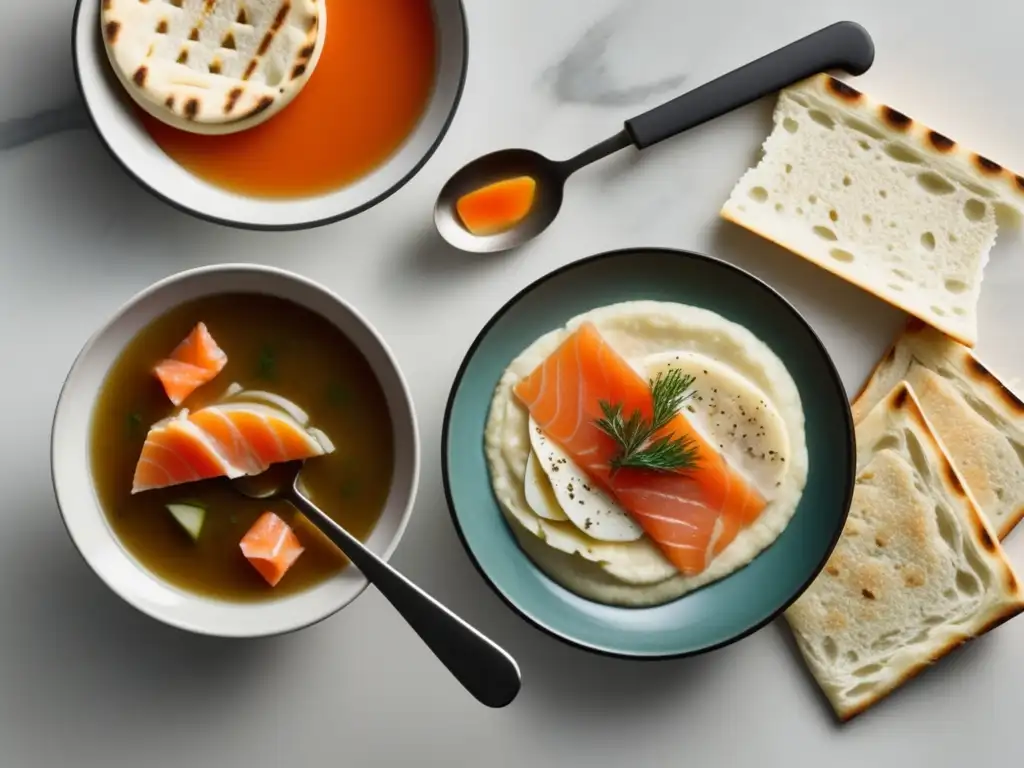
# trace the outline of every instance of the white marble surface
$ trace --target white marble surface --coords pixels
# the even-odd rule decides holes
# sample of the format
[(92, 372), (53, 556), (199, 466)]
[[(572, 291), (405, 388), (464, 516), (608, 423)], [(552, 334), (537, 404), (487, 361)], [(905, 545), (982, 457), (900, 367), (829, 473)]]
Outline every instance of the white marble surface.
[[(564, 646), (520, 622), (483, 584), (459, 545), (443, 504), (438, 453), (440, 422), (449, 386), (470, 340), (501, 302), (549, 269), (598, 251), (637, 244), (696, 248), (744, 265), (771, 282), (808, 315), (834, 355), (849, 389), (855, 389), (902, 319), (899, 313), (792, 256), (717, 221), (716, 211), (769, 128), (770, 103), (757, 104), (640, 155), (625, 153), (575, 177), (558, 223), (542, 240), (521, 251), (498, 257), (464, 257), (444, 249), (430, 233), (430, 205), (445, 176), (479, 152), (519, 144), (561, 157), (618, 129), (623, 118), (836, 19), (852, 17), (874, 34), (879, 52), (873, 70), (859, 81), (874, 94), (1010, 167), (1024, 169), (1021, 33), (1024, 5), (1010, 0), (860, 0), (716, 0), (469, 0), (471, 64), (463, 105), (445, 143), (419, 176), (387, 202), (351, 221), (294, 235), (242, 233), (195, 221), (149, 197), (121, 172), (86, 126), (73, 83), (68, 46), (73, 0), (7, 1), (0, 31), (0, 361), (0, 435), (0, 763), (4, 768), (325, 765), (365, 766), (664, 765), (1020, 765), (1024, 760), (1024, 619), (1015, 621), (946, 660), (861, 719), (838, 728), (777, 624), (715, 654), (690, 660), (642, 664), (596, 658)], [(513, 651), (524, 669), (524, 691), (508, 710), (489, 711), (471, 701), (372, 589), (338, 617), (294, 636), (251, 643), (220, 642), (180, 634), (142, 617), (109, 593), (77, 557), (59, 522), (47, 472), (50, 418), (63, 377), (91, 329), (134, 291), (169, 273), (204, 263), (247, 260), (284, 266), (322, 281), (358, 305), (385, 334), (410, 378), (426, 449), (417, 513), (394, 562)], [(980, 353), (998, 370), (1023, 379), (1024, 265), (1019, 237), (1003, 237), (988, 268), (983, 299)], [(1018, 566), (1024, 568), (1024, 533), (1008, 543)]]

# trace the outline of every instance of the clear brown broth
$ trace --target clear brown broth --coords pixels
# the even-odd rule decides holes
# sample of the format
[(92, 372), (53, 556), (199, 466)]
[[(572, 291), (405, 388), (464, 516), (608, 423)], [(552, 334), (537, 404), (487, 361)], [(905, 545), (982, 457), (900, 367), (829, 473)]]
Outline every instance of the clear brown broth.
[[(335, 444), (336, 452), (307, 462), (302, 479), (313, 501), (360, 539), (365, 539), (376, 523), (387, 500), (393, 469), (393, 432), (385, 396), (369, 364), (351, 341), (326, 319), (291, 302), (257, 294), (224, 294), (181, 305), (155, 321), (135, 336), (108, 372), (91, 420), (91, 460), (95, 489), (110, 525), (125, 549), (157, 576), (182, 589), (217, 598), (242, 601), (266, 599), (302, 591), (338, 573), (347, 564), (345, 558), (286, 502), (253, 501), (234, 493), (226, 480), (215, 480), (131, 494), (134, 472), (149, 425), (176, 412), (151, 370), (154, 364), (171, 350), (202, 320), (228, 357), (226, 368), (210, 383), (199, 389), (182, 406), (193, 410), (215, 401), (232, 382), (287, 397), (309, 413), (311, 424), (323, 430)], [(293, 525), (306, 550), (277, 586), (271, 589), (242, 555), (238, 543), (261, 513), (270, 509)], [(166, 503), (197, 501), (208, 509), (199, 542), (193, 542), (166, 510)]]

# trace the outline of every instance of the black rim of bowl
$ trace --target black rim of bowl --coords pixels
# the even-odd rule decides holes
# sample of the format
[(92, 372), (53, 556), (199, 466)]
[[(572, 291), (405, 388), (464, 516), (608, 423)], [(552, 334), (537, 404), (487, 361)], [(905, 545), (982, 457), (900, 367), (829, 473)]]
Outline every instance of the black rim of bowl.
[(454, 528), (471, 562), (486, 583), (508, 607), (528, 623), (550, 636), (570, 646), (602, 656), (640, 661), (657, 661), (696, 656), (726, 647), (755, 633), (784, 613), (807, 589), (825, 566), (839, 539), (848, 516), (855, 484), (856, 454), (854, 447), (854, 425), (849, 405), (844, 409), (846, 440), (850, 448), (850, 463), (848, 467), (844, 508), (830, 542), (821, 560), (798, 590), (785, 602), (764, 619), (725, 641), (693, 650), (665, 654), (643, 655), (618, 652), (589, 645), (557, 631), (537, 620), (510, 600), (490, 578), (470, 546), (459, 522), (451, 490), (448, 454), (450, 424), (455, 398), (469, 364), (493, 327), (525, 296), (544, 283), (568, 272), (588, 266), (599, 261), (643, 252), (708, 262), (739, 273), (773, 298), (803, 326), (819, 349), (828, 368), (830, 382), (842, 402), (849, 402), (834, 361), (820, 338), (800, 312), (786, 299), (766, 282), (747, 271), (721, 259), (690, 251), (660, 247), (634, 247), (608, 251), (580, 259), (557, 269), (535, 280), (514, 295), (488, 321), (473, 341), (461, 364), (451, 387), (444, 415), (441, 440), (441, 458), (444, 493)]
[(468, 24), (463, 0), (458, 0), (464, 56), (454, 99), (447, 116), (432, 144), (410, 171), (382, 193), (361, 205), (338, 214), (300, 223), (275, 225), (235, 221), (221, 218), (187, 206), (158, 192), (125, 163), (107, 140), (94, 115), (90, 104), (85, 95), (79, 68), (78, 49), (78, 30), (79, 18), (84, 0), (77, 0), (72, 22), (72, 61), (77, 89), (95, 133), (110, 155), (135, 182), (155, 197), (173, 208), (202, 220), (237, 229), (253, 231), (298, 231), (320, 227), (352, 217), (375, 206), (395, 193), (417, 175), (431, 158), (442, 143), (459, 109), (467, 76), (469, 56)]

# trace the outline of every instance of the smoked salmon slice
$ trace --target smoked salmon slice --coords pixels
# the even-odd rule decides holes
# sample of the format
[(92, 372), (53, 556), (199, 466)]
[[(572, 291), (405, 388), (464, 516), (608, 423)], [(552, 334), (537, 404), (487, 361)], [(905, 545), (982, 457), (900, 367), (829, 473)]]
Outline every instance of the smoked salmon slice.
[(282, 409), (262, 403), (231, 402), (206, 407), (190, 414), (187, 410), (153, 425), (147, 435), (134, 476), (132, 493), (222, 476), (231, 478), (262, 473), (273, 463), (316, 457), (334, 451), (334, 445), (324, 433), (298, 421)]
[(287, 523), (274, 513), (267, 511), (262, 514), (241, 540), (239, 545), (243, 555), (248, 561), (272, 587), (277, 585), (281, 579), (302, 553), (304, 549), (295, 533)]
[(605, 341), (593, 323), (584, 323), (513, 390), (541, 430), (558, 443), (589, 476), (615, 496), (679, 571), (690, 576), (699, 573), (746, 527), (756, 520), (766, 505), (765, 499), (728, 465), (723, 457), (696, 431), (682, 413), (677, 414), (654, 437), (688, 438), (696, 456), (695, 467), (686, 471), (657, 471), (629, 467), (612, 472), (610, 462), (620, 452), (617, 442), (594, 424), (605, 415), (600, 402), (618, 405), (627, 416), (637, 410), (648, 420), (653, 416), (651, 386)]
[(175, 406), (179, 405), (194, 391), (217, 376), (227, 363), (227, 356), (216, 343), (204, 323), (200, 322), (180, 344), (173, 350), (169, 358), (162, 360), (154, 367), (153, 372), (160, 381), (168, 397)]

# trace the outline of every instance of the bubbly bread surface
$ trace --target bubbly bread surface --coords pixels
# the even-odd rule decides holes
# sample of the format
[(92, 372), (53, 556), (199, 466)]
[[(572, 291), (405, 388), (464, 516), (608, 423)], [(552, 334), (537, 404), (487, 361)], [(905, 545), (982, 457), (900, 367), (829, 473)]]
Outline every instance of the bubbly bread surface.
[(912, 387), (902, 381), (857, 424), (858, 474), (850, 515), (841, 538), (821, 575), (785, 614), (805, 660), (841, 721), (857, 715), (966, 641), (984, 633), (1024, 610), (1024, 594), (1003, 550), (924, 415)]
[(852, 407), (855, 421), (859, 421), (902, 379), (913, 387), (922, 409), (997, 535), (1002, 539), (1024, 518), (1024, 402), (967, 348), (932, 328), (913, 319), (878, 365)]
[(722, 216), (792, 251), (941, 330), (967, 346), (974, 346), (977, 336), (977, 308), (985, 264), (997, 233), (997, 210), (1017, 219), (1024, 203), (1024, 179), (921, 124), (830, 76), (819, 75), (781, 92), (775, 110), (773, 131), (765, 142), (763, 159), (740, 179), (721, 211)]
[(313, 72), (323, 47), (326, 31), (325, 0), (103, 0), (101, 14), (104, 40), (114, 70), (132, 98), (151, 115), (178, 128), (200, 133), (228, 133), (251, 127), (273, 116), (297, 95)]

